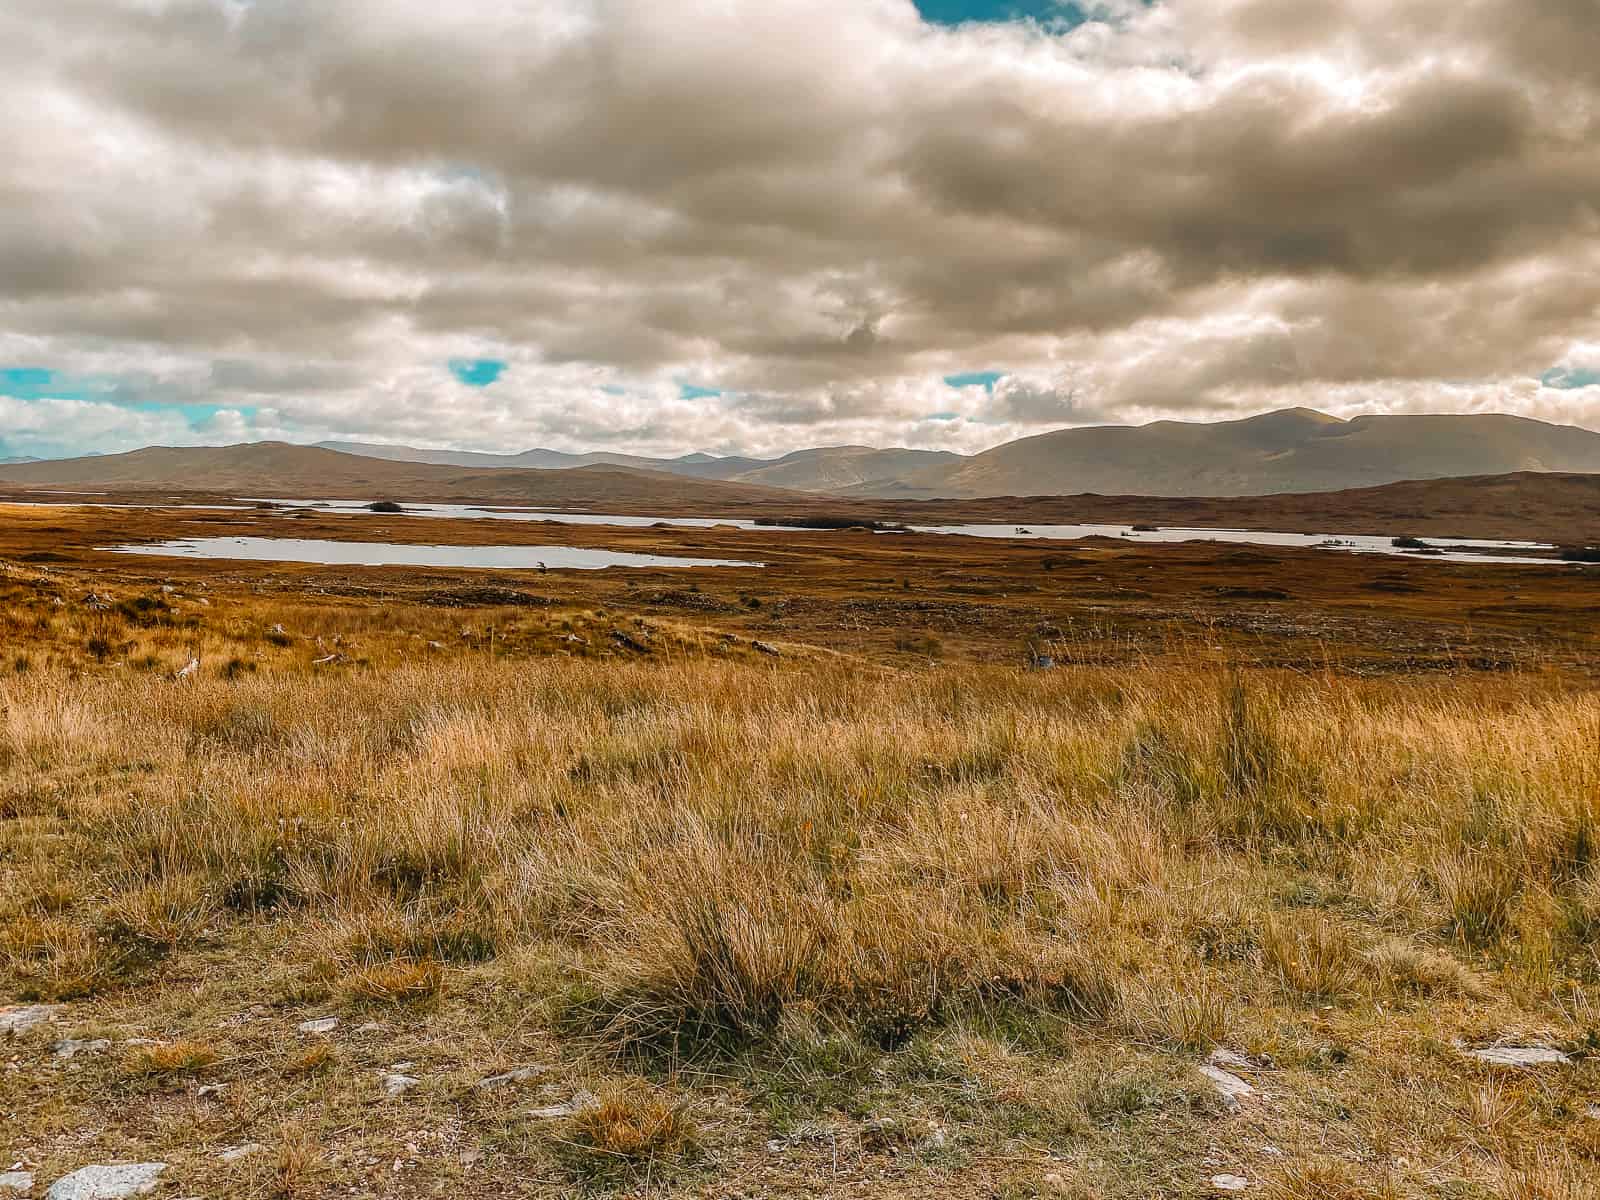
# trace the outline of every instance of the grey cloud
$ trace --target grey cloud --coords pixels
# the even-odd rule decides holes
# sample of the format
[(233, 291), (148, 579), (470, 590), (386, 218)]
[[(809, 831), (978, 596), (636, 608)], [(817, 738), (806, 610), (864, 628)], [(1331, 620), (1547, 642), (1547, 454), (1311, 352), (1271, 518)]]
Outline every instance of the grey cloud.
[[(1229, 412), (1263, 395), (1292, 402), (1431, 386), (1446, 406), (1457, 383), (1535, 378), (1572, 345), (1600, 340), (1593, 245), (1600, 234), (1600, 55), (1592, 0), (1192, 0), (1115, 5), (1117, 19), (1056, 38), (1018, 29), (930, 30), (906, 0), (542, 0), (443, 5), (431, 0), (12, 0), (0, 14), (0, 122), (11, 152), (0, 167), (0, 332), (70, 360), (117, 343), (126, 359), (180, 357), (224, 396), (246, 393), (299, 429), (400, 430), (420, 441), (561, 436), (656, 449), (775, 448), (826, 435), (887, 442), (936, 437), (942, 374), (982, 368), (1015, 372), (985, 403), (944, 431), (966, 444), (1053, 424), (1173, 412)], [(449, 357), (482, 352), (517, 364), (495, 388), (462, 392), (442, 368)], [(728, 389), (722, 402), (671, 408), (679, 378)], [(598, 381), (620, 378), (639, 400), (589, 406)], [(1506, 390), (1507, 404), (1550, 403)]]

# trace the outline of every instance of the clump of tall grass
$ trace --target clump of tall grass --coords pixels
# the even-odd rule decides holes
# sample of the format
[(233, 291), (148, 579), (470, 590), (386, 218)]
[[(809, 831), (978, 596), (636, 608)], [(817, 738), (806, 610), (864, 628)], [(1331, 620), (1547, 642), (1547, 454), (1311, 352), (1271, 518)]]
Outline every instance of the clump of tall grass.
[(759, 671), (703, 659), (652, 667), (572, 661), (498, 664), (474, 658), (340, 676), (261, 671), (241, 681), (205, 675), (185, 687), (139, 675), (78, 679), (47, 671), (0, 676), (0, 757), (9, 763), (0, 834), (11, 869), (0, 883), (0, 970), (13, 993), (54, 996), (110, 990), (240, 922), (281, 922), (317, 977), (353, 999), (435, 995), (445, 976), (528, 947), (554, 946), (571, 966), (568, 1018), (613, 1048), (724, 1051), (772, 1040), (788, 1019), (815, 1018), (881, 1047), (904, 1047), (921, 1031), (983, 1010), (1033, 1012), (1198, 1051), (1223, 1036), (1237, 998), (1265, 985), (1296, 1000), (1334, 1002), (1377, 985), (1390, 994), (1473, 997), (1494, 986), (1430, 944), (1502, 959), (1514, 945), (1537, 948), (1545, 979), (1600, 977), (1590, 931), (1600, 925), (1592, 826), (1600, 811), (1600, 698), (1524, 678), (1434, 684), (1237, 676), (1220, 689), (1199, 669), (880, 675), (822, 663)]

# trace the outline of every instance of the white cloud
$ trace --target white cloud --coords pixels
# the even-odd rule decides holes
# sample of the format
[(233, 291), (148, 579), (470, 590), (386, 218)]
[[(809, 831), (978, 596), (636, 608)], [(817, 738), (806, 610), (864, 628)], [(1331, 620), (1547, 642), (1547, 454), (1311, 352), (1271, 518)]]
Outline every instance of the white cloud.
[[(101, 449), (184, 438), (356, 436), (486, 448), (779, 451), (841, 441), (973, 449), (1062, 423), (1224, 414), (1301, 403), (1340, 413), (1489, 407), (1594, 424), (1593, 389), (1539, 388), (1536, 381), (1575, 346), (1600, 344), (1600, 91), (1590, 0), (1177, 0), (1099, 4), (1104, 20), (1056, 38), (1020, 27), (932, 29), (906, 0), (489, 0), (456, 6), (421, 0), (11, 0), (0, 14), (0, 363), (117, 379), (145, 399), (240, 409), (232, 422), (7, 400), (1, 433)], [(492, 387), (466, 388), (446, 370), (450, 359), (482, 357), (510, 364)], [(994, 391), (945, 388), (947, 373), (1006, 371)], [(724, 389), (724, 396), (683, 400), (681, 383)]]

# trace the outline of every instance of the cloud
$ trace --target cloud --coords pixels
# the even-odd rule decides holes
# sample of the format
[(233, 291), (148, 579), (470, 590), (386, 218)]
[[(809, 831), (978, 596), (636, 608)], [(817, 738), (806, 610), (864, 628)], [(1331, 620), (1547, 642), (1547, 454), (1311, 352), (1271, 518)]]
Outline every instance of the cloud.
[[(193, 407), (166, 426), (10, 397), (61, 446), (195, 432), (202, 411), (238, 412), (240, 436), (359, 436), (494, 448), (608, 446), (664, 454), (699, 448), (774, 453), (826, 440), (972, 448), (1062, 423), (1228, 415), (1286, 402), (1342, 412), (1482, 406), (1592, 422), (1590, 391), (1545, 379), (1600, 338), (1600, 85), (1592, 0), (1105, 0), (1095, 3), (903, 0), (491, 0), (460, 6), (408, 0), (12, 0), (0, 9), (0, 361)], [(979, 388), (944, 385), (996, 362), (1007, 372)], [(118, 409), (103, 393), (66, 402)]]

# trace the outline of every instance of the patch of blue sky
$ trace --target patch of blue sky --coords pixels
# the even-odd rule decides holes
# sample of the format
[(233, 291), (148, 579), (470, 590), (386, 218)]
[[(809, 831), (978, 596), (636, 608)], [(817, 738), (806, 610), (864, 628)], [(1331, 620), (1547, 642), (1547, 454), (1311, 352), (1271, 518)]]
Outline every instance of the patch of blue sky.
[(1069, 28), (1083, 23), (1090, 18), (1081, 5), (1070, 0), (915, 0), (916, 7), (924, 20), (931, 24), (947, 26), (1033, 21), (1043, 26)]
[(687, 400), (712, 399), (721, 397), (724, 393), (721, 389), (700, 386), (680, 381), (680, 399)]
[(507, 362), (495, 359), (484, 358), (480, 359), (452, 359), (448, 365), (450, 371), (458, 381), (467, 386), (477, 388), (485, 388), (498, 381), (507, 369)]
[(627, 395), (626, 389), (617, 385), (602, 385), (600, 388), (601, 392), (607, 395), (618, 397)]
[(106, 388), (92, 381), (71, 379), (52, 369), (32, 366), (0, 367), (0, 395), (25, 400), (88, 400), (103, 394)]
[(959, 414), (948, 411), (942, 411), (929, 414), (926, 419), (937, 422), (949, 422), (957, 420)]
[(259, 410), (254, 406), (228, 405), (201, 402), (169, 401), (153, 399), (134, 400), (112, 400), (118, 407), (144, 413), (179, 412), (192, 425), (208, 424), (224, 412), (237, 413), (253, 421)]
[(1600, 385), (1600, 367), (1560, 366), (1548, 371), (1541, 378), (1541, 382), (1544, 386), (1560, 390), (1576, 390)]
[(32, 402), (56, 400), (76, 401), (106, 405), (129, 411), (144, 413), (178, 412), (193, 427), (215, 420), (222, 412), (237, 412), (253, 420), (258, 410), (251, 406), (226, 406), (213, 403), (168, 399), (150, 396), (113, 377), (92, 375), (74, 376), (48, 368), (29, 366), (0, 367), (0, 395)]
[(955, 374), (944, 377), (944, 381), (947, 386), (957, 390), (974, 387), (982, 387), (991, 394), (995, 386), (1006, 374), (1002, 371), (982, 371)]

